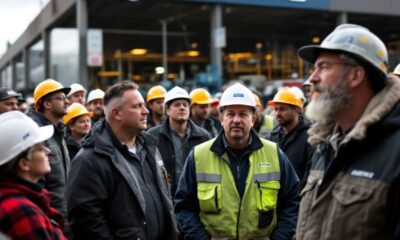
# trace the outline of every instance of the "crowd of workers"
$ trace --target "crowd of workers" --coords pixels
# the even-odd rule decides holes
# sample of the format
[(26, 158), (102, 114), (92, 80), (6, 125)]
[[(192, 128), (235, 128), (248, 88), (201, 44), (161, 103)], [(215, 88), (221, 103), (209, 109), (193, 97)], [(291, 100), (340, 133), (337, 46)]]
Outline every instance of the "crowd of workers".
[(265, 105), (257, 94), (240, 83), (232, 84), (216, 99), (204, 88), (196, 88), (189, 92), (177, 85), (168, 91), (160, 85), (151, 87), (144, 99), (137, 85), (129, 80), (116, 83), (104, 91), (96, 89), (89, 92), (77, 82), (68, 87), (52, 79), (44, 80), (35, 87), (31, 106), (17, 92), (5, 87), (0, 88), (0, 228), (0, 239), (274, 239), (400, 239), (400, 148), (395, 147), (400, 138), (400, 67), (389, 75), (387, 50), (382, 41), (366, 28), (351, 23), (338, 26), (320, 45), (310, 45), (300, 48), (298, 53), (301, 58), (314, 65), (314, 70), (301, 89), (284, 87)]

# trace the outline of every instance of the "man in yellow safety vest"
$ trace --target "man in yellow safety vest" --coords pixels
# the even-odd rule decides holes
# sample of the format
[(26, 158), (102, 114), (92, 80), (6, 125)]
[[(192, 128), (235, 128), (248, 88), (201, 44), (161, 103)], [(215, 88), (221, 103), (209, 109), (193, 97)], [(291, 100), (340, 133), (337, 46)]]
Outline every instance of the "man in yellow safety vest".
[(180, 179), (175, 197), (175, 209), (184, 239), (291, 239), (294, 233), (296, 224), (299, 200), (299, 180), (290, 162), (276, 144), (258, 137), (256, 132), (252, 128), (255, 121), (255, 100), (251, 90), (240, 84), (235, 84), (228, 88), (222, 95), (219, 108), (221, 124), (223, 128), (217, 137), (195, 147), (188, 157)]

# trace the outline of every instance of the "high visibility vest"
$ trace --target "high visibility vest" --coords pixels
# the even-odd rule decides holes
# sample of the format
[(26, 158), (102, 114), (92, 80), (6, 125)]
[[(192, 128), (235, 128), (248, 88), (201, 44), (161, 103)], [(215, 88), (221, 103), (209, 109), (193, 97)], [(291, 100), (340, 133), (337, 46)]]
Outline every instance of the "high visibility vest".
[(275, 120), (273, 116), (267, 115), (263, 115), (263, 120), (264, 118), (263, 124), (260, 128), (258, 133), (262, 136), (260, 137), (265, 137), (266, 134), (271, 132), (275, 126)]
[(197, 195), (199, 202), (200, 211), (199, 215), (200, 219), (208, 233), (214, 238), (233, 239), (266, 239), (275, 227), (277, 221), (276, 210), (279, 188), (280, 190), (280, 166), (278, 152), (276, 144), (262, 138), (263, 147), (251, 153), (249, 157), (250, 166), (243, 198), (241, 199), (236, 187), (233, 175), (229, 166), (229, 160), (225, 152), (222, 158), (209, 149), (216, 139), (212, 139), (199, 145), (194, 148), (194, 153), (197, 183)]

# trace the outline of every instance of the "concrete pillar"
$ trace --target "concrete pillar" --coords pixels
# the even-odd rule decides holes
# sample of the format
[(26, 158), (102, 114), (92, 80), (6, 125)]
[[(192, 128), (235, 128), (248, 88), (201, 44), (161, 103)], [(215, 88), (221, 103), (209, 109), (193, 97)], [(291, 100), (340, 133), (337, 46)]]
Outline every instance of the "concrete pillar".
[(46, 30), (44, 30), (41, 35), (42, 35), (43, 46), (44, 70), (44, 77), (45, 79), (54, 77), (51, 73), (51, 58), (50, 47), (51, 43), (50, 38), (50, 31)]
[(168, 56), (167, 33), (167, 20), (161, 20), (162, 30), (162, 63), (164, 70), (163, 76), (163, 80), (165, 81), (167, 80), (168, 70)]
[(30, 81), (30, 64), (29, 53), (29, 49), (26, 47), (25, 47), (22, 52), (22, 56), (24, 68), (24, 74), (25, 88), (28, 92), (32, 87), (33, 90), (33, 87)]
[(78, 30), (79, 40), (79, 46), (78, 73), (79, 71), (77, 82), (81, 83), (87, 90), (89, 86), (88, 77), (87, 54), (87, 39), (88, 21), (87, 0), (76, 0), (76, 21)]
[(343, 12), (339, 13), (339, 14), (337, 18), (337, 25), (348, 23), (348, 14), (346, 12)]
[(221, 48), (216, 47), (215, 37), (215, 33), (216, 29), (222, 27), (222, 6), (219, 4), (215, 5), (214, 5), (211, 11), (211, 28), (210, 30), (211, 32), (210, 36), (211, 36), (210, 42), (211, 44), (210, 51), (211, 60), (210, 58), (211, 63), (216, 65), (218, 70), (217, 70), (220, 77), (222, 78), (223, 69), (222, 60), (222, 52)]

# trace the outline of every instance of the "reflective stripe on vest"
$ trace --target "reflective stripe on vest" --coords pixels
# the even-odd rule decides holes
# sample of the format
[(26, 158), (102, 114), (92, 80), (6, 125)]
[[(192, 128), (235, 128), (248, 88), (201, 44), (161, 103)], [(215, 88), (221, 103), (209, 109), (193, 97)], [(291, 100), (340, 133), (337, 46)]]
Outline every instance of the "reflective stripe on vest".
[(243, 239), (265, 237), (269, 235), (276, 225), (276, 209), (278, 193), (280, 188), (280, 169), (279, 158), (276, 144), (262, 138), (263, 147), (260, 149), (251, 153), (249, 157), (250, 165), (245, 192), (241, 200), (229, 165), (229, 161), (226, 155), (221, 158), (209, 150), (215, 139), (213, 139), (195, 147), (194, 152), (197, 186), (197, 196), (199, 201), (200, 213), (200, 219), (206, 229), (211, 236), (216, 238), (220, 237), (225, 238)]

